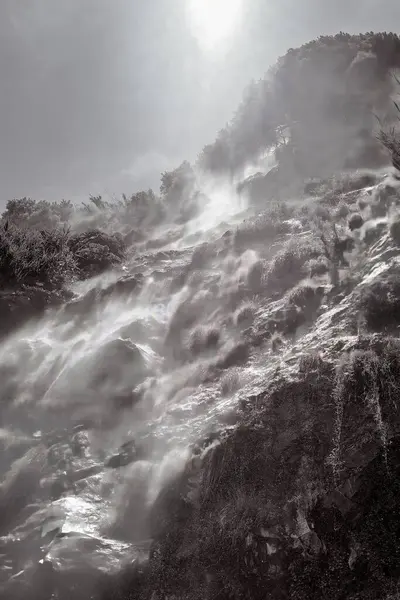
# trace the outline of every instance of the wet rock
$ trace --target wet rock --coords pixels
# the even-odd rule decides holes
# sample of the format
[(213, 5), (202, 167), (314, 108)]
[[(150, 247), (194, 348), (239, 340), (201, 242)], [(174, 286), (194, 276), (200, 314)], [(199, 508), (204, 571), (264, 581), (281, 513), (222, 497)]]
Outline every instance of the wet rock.
[(131, 463), (138, 459), (139, 455), (134, 441), (128, 441), (120, 447), (119, 451), (115, 454), (108, 458), (105, 463), (105, 467), (114, 469), (126, 466)]
[(45, 498), (50, 497), (52, 501), (57, 500), (63, 496), (63, 494), (72, 489), (72, 483), (66, 471), (62, 472), (58, 472), (48, 477), (41, 480), (40, 485), (42, 491)]
[(0, 533), (8, 531), (12, 528), (13, 524), (18, 517), (20, 513), (31, 500), (35, 498), (35, 494), (39, 491), (41, 478), (42, 478), (47, 465), (45, 448), (41, 445), (32, 448), (21, 458), (14, 462), (0, 486)]
[(46, 309), (59, 306), (68, 299), (69, 295), (65, 291), (49, 290), (39, 286), (27, 286), (23, 285), (17, 289), (4, 289), (0, 291), (0, 335), (4, 336), (22, 325), (29, 320), (35, 318), (42, 316)]
[(70, 446), (68, 442), (63, 442), (59, 443), (55, 443), (48, 448), (47, 455), (47, 459), (50, 465), (56, 466), (64, 468), (69, 464), (72, 458), (73, 454)]
[(100, 473), (103, 469), (103, 465), (92, 461), (86, 461), (86, 463), (81, 465), (77, 464), (74, 464), (72, 470), (71, 468), (68, 474), (69, 480), (72, 482), (76, 482), (91, 477)]
[(73, 299), (64, 306), (63, 311), (68, 318), (74, 317), (77, 318), (76, 323), (80, 326), (84, 326), (85, 320), (92, 318), (94, 307), (99, 307), (113, 297), (114, 293), (118, 294), (118, 287), (115, 282), (104, 289), (97, 287), (90, 289), (87, 293), (80, 297)]
[(203, 244), (196, 246), (192, 256), (191, 264), (191, 268), (198, 269), (204, 268), (208, 262), (211, 256), (212, 251), (210, 247), (207, 243), (203, 243)]
[(147, 375), (148, 371), (147, 366), (141, 351), (131, 340), (119, 338), (108, 343), (98, 352), (93, 360), (93, 385), (99, 386), (106, 381), (109, 382), (114, 381), (119, 385), (123, 380), (125, 385), (129, 370), (129, 380), (137, 384)]
[(26, 600), (27, 597), (30, 600), (51, 600), (54, 598), (55, 584), (54, 572), (51, 564), (41, 561), (36, 564), (28, 566), (19, 572), (11, 576), (7, 581), (0, 585), (0, 597), (9, 600)]
[(118, 279), (117, 281), (109, 286), (101, 292), (102, 298), (108, 298), (113, 295), (128, 295), (132, 293), (140, 290), (144, 282), (144, 278), (143, 274), (139, 273), (134, 275), (128, 275)]
[[(126, 577), (128, 566), (140, 561), (141, 553), (133, 547), (124, 543), (71, 532), (71, 533), (58, 535), (55, 539), (39, 567), (40, 571), (37, 578), (42, 580), (58, 599), (65, 600), (70, 597), (76, 600), (86, 600), (90, 598), (94, 600), (101, 600), (106, 589), (111, 590), (111, 583), (117, 584), (120, 575)], [(46, 596), (39, 600), (47, 600)]]

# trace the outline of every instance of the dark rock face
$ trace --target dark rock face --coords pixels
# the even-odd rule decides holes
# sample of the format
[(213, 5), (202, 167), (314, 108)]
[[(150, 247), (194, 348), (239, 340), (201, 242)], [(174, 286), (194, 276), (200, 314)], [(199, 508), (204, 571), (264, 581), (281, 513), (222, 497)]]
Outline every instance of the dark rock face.
[(47, 289), (42, 286), (22, 286), (17, 289), (2, 290), (0, 293), (0, 336), (6, 335), (20, 326), (30, 319), (40, 317), (44, 313), (46, 309), (58, 306), (67, 300), (70, 296), (68, 292), (61, 290), (51, 290)]
[(129, 441), (124, 444), (120, 448), (118, 453), (113, 455), (108, 458), (105, 464), (106, 467), (115, 469), (121, 467), (126, 466), (136, 460), (140, 457), (140, 453), (138, 451), (134, 441)]
[[(348, 356), (349, 366), (336, 375), (332, 364), (316, 361), (295, 381), (279, 381), (264, 398), (249, 399), (249, 407), (256, 401), (259, 408), (258, 418), (253, 409), (235, 432), (207, 454), (200, 466), (193, 466), (160, 498), (154, 508), (158, 517), (153, 533), (156, 545), (150, 561), (162, 597), (172, 594), (185, 598), (212, 598), (217, 591), (223, 598), (297, 598), (302, 599), (379, 598), (392, 591), (399, 575), (397, 539), (400, 525), (397, 503), (400, 478), (399, 414), (387, 393), (379, 395), (385, 423), (391, 422), (391, 430), (382, 434), (369, 398), (370, 386), (381, 381), (389, 360), (391, 376), (395, 377), (399, 366), (398, 353), (390, 359), (385, 341), (373, 346), (369, 345), (371, 356), (358, 349)], [(366, 359), (377, 363), (377, 371), (365, 380)], [(336, 447), (338, 425), (342, 428), (340, 446)], [(339, 425), (336, 401), (343, 404)]]
[(148, 374), (147, 366), (142, 353), (137, 346), (128, 339), (123, 339), (119, 338), (109, 342), (102, 350), (94, 355), (85, 367), (88, 378), (90, 388), (110, 398), (121, 398), (121, 395), (125, 390), (130, 396), (134, 387), (143, 381)]
[[(0, 600), (163, 600), (177, 598), (184, 600), (388, 600), (394, 598), (399, 579), (400, 414), (398, 408), (400, 372), (399, 317), (399, 250), (394, 233), (386, 234), (390, 203), (382, 200), (384, 231), (377, 227), (370, 241), (366, 236), (343, 237), (347, 219), (357, 202), (359, 178), (353, 192), (340, 191), (346, 210), (336, 211), (337, 201), (319, 213), (317, 227), (337, 218), (339, 247), (329, 257), (320, 243), (321, 228), (310, 233), (306, 205), (305, 220), (290, 219), (290, 207), (277, 207), (234, 233), (224, 225), (203, 245), (163, 251), (168, 236), (147, 241), (122, 269), (130, 274), (111, 282), (77, 284), (76, 289), (89, 290), (40, 322), (36, 339), (30, 328), (19, 338), (5, 338), (0, 373), (3, 382), (0, 439), (3, 480), (0, 486)], [(79, 237), (74, 253), (96, 244), (122, 261), (121, 239), (91, 233)], [(33, 316), (52, 306), (52, 293), (40, 286), (19, 291), (25, 303), (29, 291)], [(379, 202), (376, 188), (370, 197), (364, 193), (363, 219), (353, 223), (365, 232), (370, 217), (369, 206)], [(357, 251), (346, 262), (342, 254), (357, 242)], [(334, 260), (337, 264), (337, 279), (326, 273)], [(10, 321), (9, 293), (3, 293), (7, 316)], [(7, 431), (16, 422), (23, 432)]]

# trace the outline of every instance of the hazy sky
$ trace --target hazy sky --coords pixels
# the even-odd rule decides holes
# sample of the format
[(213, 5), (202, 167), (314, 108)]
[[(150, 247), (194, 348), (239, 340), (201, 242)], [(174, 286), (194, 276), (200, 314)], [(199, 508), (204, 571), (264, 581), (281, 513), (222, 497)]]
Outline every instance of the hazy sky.
[(216, 133), (231, 116), (239, 101), (244, 87), (252, 77), (257, 78), (285, 51), (320, 35), (341, 31), (400, 30), (400, 2), (396, 0), (238, 0), (0, 0), (0, 202), (26, 195), (38, 198), (82, 197), (90, 193), (132, 191), (143, 186), (158, 185), (158, 172), (176, 165), (185, 158), (193, 160), (204, 144), (212, 141)]

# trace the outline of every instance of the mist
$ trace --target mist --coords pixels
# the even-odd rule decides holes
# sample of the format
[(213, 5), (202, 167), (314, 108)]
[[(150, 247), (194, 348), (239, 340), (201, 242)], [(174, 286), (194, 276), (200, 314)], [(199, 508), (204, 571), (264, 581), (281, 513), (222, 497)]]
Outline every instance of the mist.
[(400, 414), (396, 402), (400, 369), (399, 319), (400, 177), (400, 115), (393, 69), (400, 69), (400, 36), (381, 33), (400, 18), (398, 3), (339, 1), (334, 7), (318, 0), (271, 2), (260, 0), (58, 0), (5, 0), (0, 6), (0, 71), (3, 92), (0, 98), (0, 378), (0, 598), (28, 600), (161, 600), (171, 598), (186, 600), (293, 598), (313, 600), (391, 598), (399, 582), (397, 498), (400, 487)]
[(9, 198), (27, 196), (57, 200), (63, 197), (81, 199), (92, 193), (126, 194), (151, 186), (157, 189), (161, 171), (186, 159), (192, 162), (203, 145), (212, 141), (218, 131), (231, 117), (249, 80), (259, 78), (273, 62), (291, 46), (296, 46), (319, 35), (344, 31), (387, 30), (400, 18), (400, 9), (394, 1), (386, 1), (384, 10), (379, 2), (340, 2), (333, 8), (313, 0), (299, 6), (294, 0), (267, 4), (256, 0), (242, 9), (239, 23), (231, 34), (211, 51), (202, 44), (191, 27), (182, 1), (158, 0), (151, 4), (121, 0), (111, 3), (104, 0), (61, 0), (56, 5), (49, 0), (16, 3), (6, 0), (0, 6), (0, 74), (2, 85), (0, 108), (1, 153), (0, 160), (0, 198), (3, 205)]

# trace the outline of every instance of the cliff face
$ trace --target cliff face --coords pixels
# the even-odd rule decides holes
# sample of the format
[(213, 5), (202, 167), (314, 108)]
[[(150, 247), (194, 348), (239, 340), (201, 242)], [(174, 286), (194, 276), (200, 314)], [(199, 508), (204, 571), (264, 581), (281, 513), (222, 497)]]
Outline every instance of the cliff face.
[[(142, 192), (113, 206), (96, 197), (73, 235), (59, 223), (73, 223), (73, 205), (11, 201), (1, 223), (0, 386), (0, 600), (170, 600), (259, 600), (387, 600), (397, 598), (399, 581), (400, 404), (400, 180), (389, 170), (349, 171), (327, 178), (285, 180), (284, 161), (269, 175), (252, 178), (247, 206), (243, 208), (232, 184), (218, 182), (203, 190), (193, 169), (187, 163), (162, 177), (161, 197)], [(338, 60), (357, 88), (371, 87), (371, 69), (386, 72), (397, 57), (398, 39), (378, 38), (386, 50), (371, 58), (371, 47), (360, 48), (359, 41), (341, 34)], [(288, 53), (282, 64), (297, 73), (296, 60), (313, 57), (325, 64), (331, 37)], [(47, 214), (46, 229), (37, 229), (42, 214)]]
[(135, 251), (124, 267), (131, 273), (75, 288), (76, 298), (2, 341), (2, 469), (6, 475), (1, 488), (2, 598), (13, 598), (70, 598), (105, 600), (113, 598), (299, 598), (394, 598), (398, 579), (400, 428), (399, 406), (400, 346), (398, 342), (400, 250), (395, 217), (400, 203), (399, 183), (389, 176), (369, 173), (319, 184), (319, 193), (251, 215), (233, 231), (217, 227), (202, 246)]
[[(165, 521), (153, 534), (157, 544), (157, 554), (150, 560), (159, 582), (157, 598), (172, 594), (184, 598), (353, 598), (395, 598), (399, 576), (399, 550), (400, 422), (399, 403), (400, 347), (398, 337), (400, 298), (395, 291), (400, 273), (400, 251), (387, 231), (369, 245), (361, 241), (353, 274), (332, 289), (325, 288), (325, 295), (317, 309), (304, 319), (294, 335), (286, 336), (278, 350), (279, 358), (273, 350), (262, 355), (266, 365), (265, 388), (242, 398), (237, 426), (222, 435), (218, 445), (206, 450), (164, 500)], [(264, 328), (280, 309), (261, 300), (253, 329)], [(351, 205), (362, 197), (373, 197), (378, 190), (370, 189), (343, 195), (342, 201)]]

